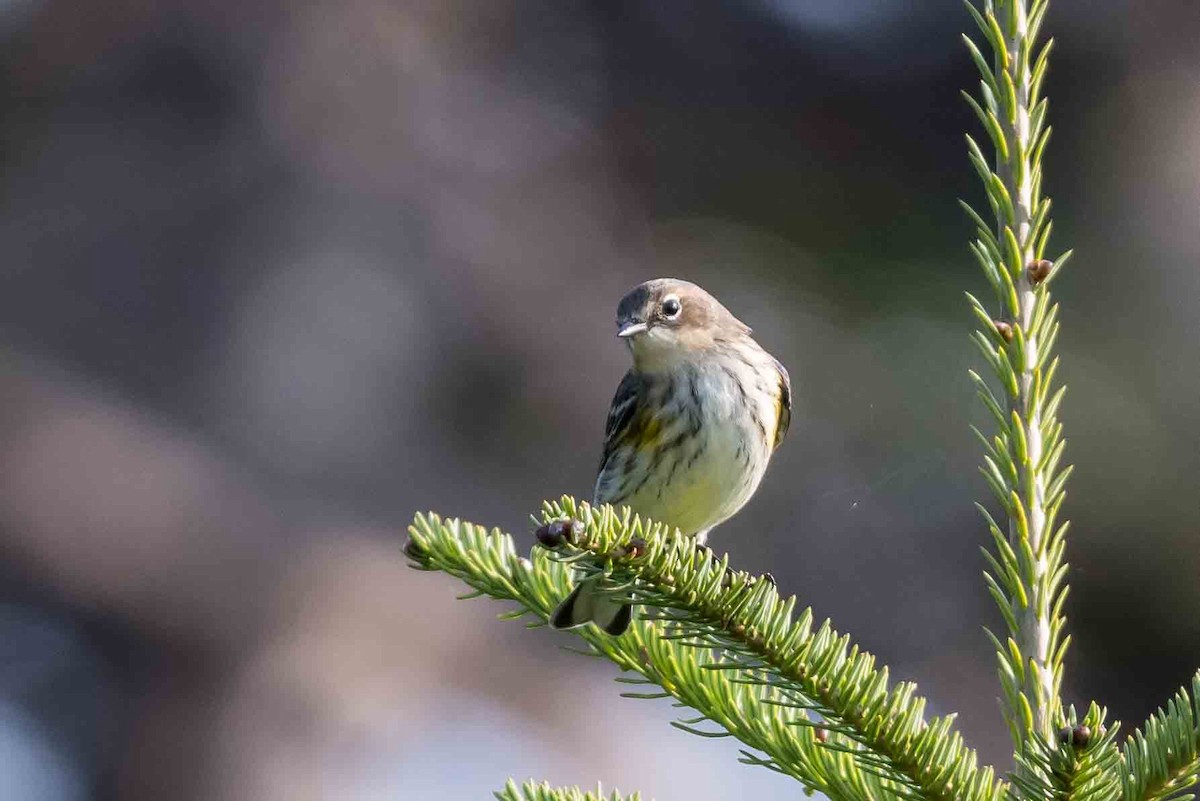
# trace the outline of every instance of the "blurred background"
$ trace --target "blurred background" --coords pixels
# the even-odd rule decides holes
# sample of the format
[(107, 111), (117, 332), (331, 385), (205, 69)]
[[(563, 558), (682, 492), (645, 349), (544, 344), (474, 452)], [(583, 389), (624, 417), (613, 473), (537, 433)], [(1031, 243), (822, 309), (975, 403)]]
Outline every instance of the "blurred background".
[[(1, 1), (0, 20), (0, 797), (18, 799), (483, 799), (509, 775), (637, 789), (658, 798), (796, 798), (792, 782), (736, 763), (734, 746), (672, 731), (668, 704), (618, 699), (611, 667), (561, 651), (565, 638), (493, 620), (500, 604), (456, 601), (453, 580), (407, 570), (399, 548), (413, 511), (431, 509), (508, 529), (529, 545), (528, 516), (546, 496), (590, 494), (607, 405), (629, 357), (612, 335), (615, 303), (633, 284), (661, 274), (689, 278), (715, 292), (791, 370), (796, 408), (792, 431), (756, 499), (713, 539), (742, 568), (765, 570), (929, 695), (937, 713), (959, 710), (963, 728), (989, 761), (1009, 758), (983, 623), (1000, 624), (980, 581), (985, 533), (971, 502), (986, 495), (969, 423), (987, 424), (968, 381), (970, 316), (961, 292), (985, 293), (956, 197), (982, 201), (961, 138), (976, 126), (958, 92), (976, 81), (958, 36), (971, 22), (957, 1), (761, 0), (681, 4), (555, 0), (241, 0)], [(1078, 255), (1059, 283), (1069, 459), (1078, 464), (1070, 494), (1073, 634), (1066, 697), (1107, 701), (1114, 717), (1136, 725), (1200, 666), (1200, 363), (1200, 235), (1200, 5), (1182, 0), (1054, 0), (1047, 29), (1059, 39), (1047, 88), (1055, 130), (1045, 185), (1056, 202), (1055, 255), (1070, 245)]]

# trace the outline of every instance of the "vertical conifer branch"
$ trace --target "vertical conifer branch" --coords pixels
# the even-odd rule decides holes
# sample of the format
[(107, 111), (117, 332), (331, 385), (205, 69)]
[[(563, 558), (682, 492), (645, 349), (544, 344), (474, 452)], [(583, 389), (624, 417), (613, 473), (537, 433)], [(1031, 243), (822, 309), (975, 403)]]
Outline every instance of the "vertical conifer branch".
[(994, 168), (988, 166), (978, 145), (968, 137), (971, 159), (984, 183), (995, 220), (994, 228), (971, 212), (978, 227), (974, 251), (997, 295), (1001, 311), (993, 317), (978, 300), (970, 298), (983, 325), (975, 338), (1005, 391), (1002, 403), (978, 376), (973, 376), (1000, 429), (993, 439), (982, 437), (987, 453), (984, 473), (1009, 517), (1005, 533), (988, 517), (998, 552), (990, 558), (989, 587), (1009, 627), (1008, 643), (996, 642), (1004, 691), (1004, 710), (1018, 753), (1026, 753), (1032, 736), (1049, 742), (1062, 715), (1059, 695), (1064, 651), (1062, 604), (1066, 593), (1062, 543), (1066, 527), (1055, 523), (1069, 469), (1058, 471), (1063, 443), (1056, 413), (1062, 393), (1053, 391), (1054, 360), (1051, 353), (1057, 330), (1057, 307), (1051, 303), (1048, 285), (1070, 254), (1052, 264), (1042, 259), (1050, 231), (1049, 200), (1041, 195), (1041, 159), (1049, 133), (1045, 101), (1039, 97), (1051, 43), (1035, 53), (1034, 44), (1047, 7), (1047, 0), (984, 0), (982, 10), (968, 6), (994, 53), (990, 65), (971, 41), (967, 44), (982, 76), (980, 102), (968, 97), (995, 147)]

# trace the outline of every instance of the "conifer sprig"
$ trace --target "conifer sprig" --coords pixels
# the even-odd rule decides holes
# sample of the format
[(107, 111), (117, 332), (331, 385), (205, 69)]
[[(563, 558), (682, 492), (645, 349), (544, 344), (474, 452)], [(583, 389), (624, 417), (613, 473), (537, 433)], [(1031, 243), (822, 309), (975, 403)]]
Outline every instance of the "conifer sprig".
[(579, 521), (557, 552), (535, 548), (530, 560), (517, 556), (511, 537), (456, 521), (419, 515), (410, 529), (409, 555), (420, 566), (458, 575), (479, 592), (523, 605), (511, 617), (533, 612), (540, 626), (568, 589), (567, 565), (608, 574), (608, 584), (623, 587), (629, 598), (652, 612), (622, 637), (612, 638), (586, 627), (576, 630), (596, 651), (701, 713), (677, 726), (708, 737), (732, 734), (766, 756), (744, 753), (744, 761), (778, 770), (833, 798), (860, 801), (895, 796), (933, 801), (997, 801), (1005, 790), (990, 768), (981, 768), (948, 717), (924, 720), (925, 702), (908, 682), (889, 686), (887, 669), (876, 670), (873, 659), (826, 623), (815, 626), (810, 609), (795, 615), (795, 597), (782, 600), (771, 582), (729, 569), (727, 558), (717, 563), (683, 538), (669, 536), (663, 527), (605, 507), (597, 509), (568, 498), (545, 507), (542, 522)]
[(1049, 285), (1070, 258), (1069, 252), (1050, 262), (1044, 256), (1051, 231), (1050, 200), (1042, 194), (1042, 159), (1050, 134), (1042, 88), (1053, 43), (1035, 46), (1048, 5), (1047, 0), (984, 0), (982, 7), (967, 6), (992, 53), (987, 58), (968, 36), (963, 38), (981, 77), (978, 99), (965, 95), (991, 141), (994, 158), (989, 160), (973, 137), (967, 137), (970, 160), (981, 178), (992, 214), (990, 223), (964, 203), (977, 231), (972, 250), (994, 292), (997, 312), (968, 294), (978, 325), (973, 338), (1000, 387), (998, 392), (977, 373), (970, 373), (979, 395), (995, 421), (998, 432), (991, 436), (975, 431), (985, 449), (983, 475), (1006, 514), (1008, 524), (1002, 527), (980, 506), (994, 542), (994, 553), (988, 553), (987, 586), (1002, 613), (1007, 630), (1005, 638), (992, 635), (997, 651), (1005, 715), (1017, 752), (1026, 755), (1036, 739), (1049, 743), (1063, 718), (1059, 697), (1067, 642), (1062, 611), (1067, 593), (1064, 554), (1067, 525), (1059, 516), (1071, 468), (1060, 465), (1065, 443), (1057, 414), (1064, 392), (1054, 384), (1058, 362), (1052, 351), (1058, 332), (1058, 307), (1051, 299)]

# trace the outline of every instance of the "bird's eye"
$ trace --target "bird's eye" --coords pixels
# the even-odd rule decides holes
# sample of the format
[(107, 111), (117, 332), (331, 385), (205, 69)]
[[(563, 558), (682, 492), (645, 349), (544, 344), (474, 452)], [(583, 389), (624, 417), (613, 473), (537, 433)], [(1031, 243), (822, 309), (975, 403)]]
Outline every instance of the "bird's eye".
[(675, 318), (681, 313), (681, 303), (676, 297), (669, 297), (663, 301), (661, 308), (664, 316), (668, 318)]

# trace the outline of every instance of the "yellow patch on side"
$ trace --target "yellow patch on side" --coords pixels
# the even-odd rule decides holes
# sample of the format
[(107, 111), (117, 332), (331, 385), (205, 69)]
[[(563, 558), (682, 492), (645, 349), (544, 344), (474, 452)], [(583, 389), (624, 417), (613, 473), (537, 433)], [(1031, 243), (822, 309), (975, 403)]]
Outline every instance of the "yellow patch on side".
[(790, 426), (791, 416), (789, 389), (781, 375), (774, 397), (774, 416), (772, 429), (768, 438), (768, 443), (773, 451), (780, 445)]
[(660, 444), (662, 439), (663, 427), (662, 422), (658, 416), (651, 414), (639, 414), (627, 428), (621, 444), (631, 446), (636, 450), (640, 450)]
[(766, 439), (769, 446), (773, 446), (777, 441), (777, 436), (779, 428), (779, 423), (783, 409), (783, 398), (781, 392), (777, 392), (774, 396), (773, 401), (773, 414), (770, 421), (771, 424)]

